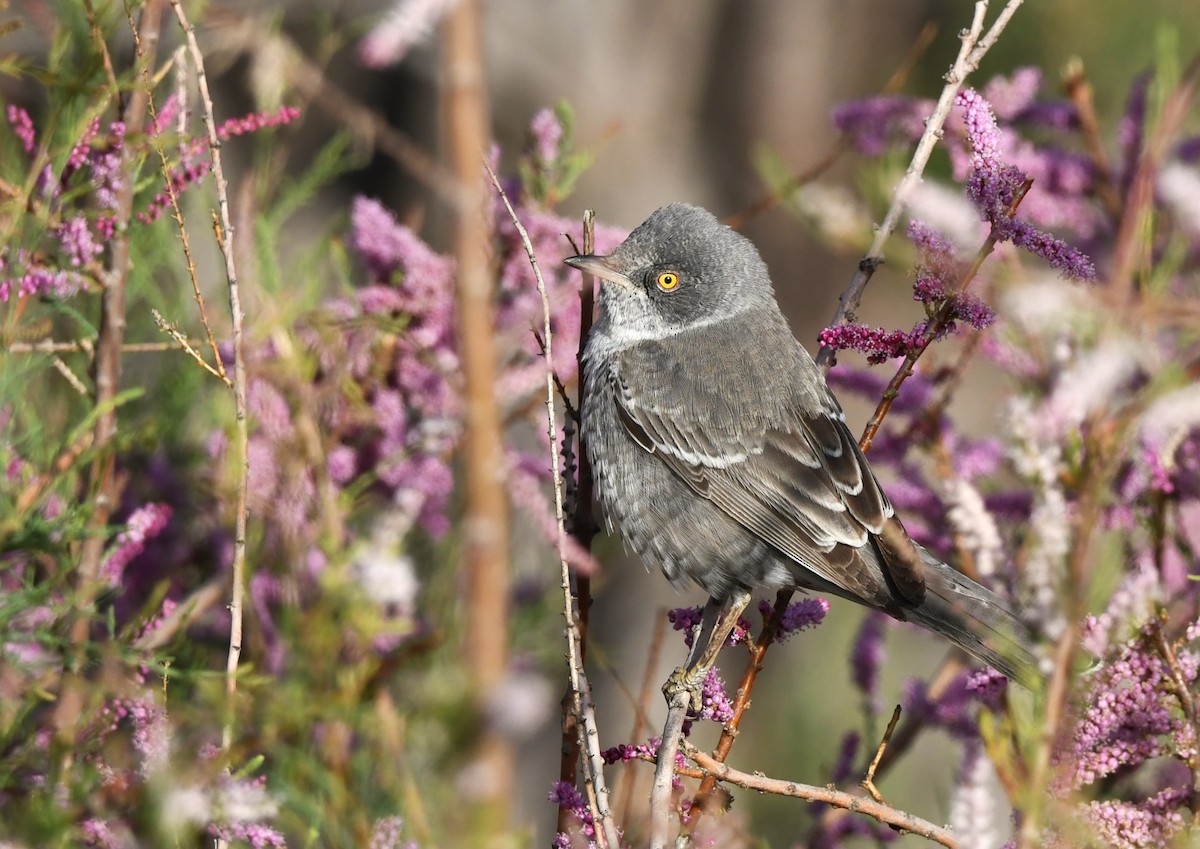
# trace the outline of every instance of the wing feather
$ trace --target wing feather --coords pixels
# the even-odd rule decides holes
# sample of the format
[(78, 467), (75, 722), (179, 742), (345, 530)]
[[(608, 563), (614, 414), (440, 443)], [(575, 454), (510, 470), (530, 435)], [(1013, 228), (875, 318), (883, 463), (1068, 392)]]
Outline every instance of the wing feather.
[[(684, 342), (670, 339), (634, 345), (621, 353), (610, 383), (623, 423), (632, 438), (647, 451), (655, 454), (699, 495), (710, 500), (734, 520), (819, 577), (865, 599), (877, 595), (879, 578), (853, 572), (864, 563), (854, 555), (875, 536), (883, 533), (882, 560), (904, 600), (919, 604), (925, 593), (921, 561), (847, 427), (839, 405), (823, 384), (815, 396), (783, 380), (779, 386), (761, 388), (757, 399), (716, 392), (696, 379), (695, 370), (678, 367), (694, 352), (680, 349)], [(797, 362), (774, 364), (785, 375), (803, 367), (807, 355), (787, 333), (797, 353)]]

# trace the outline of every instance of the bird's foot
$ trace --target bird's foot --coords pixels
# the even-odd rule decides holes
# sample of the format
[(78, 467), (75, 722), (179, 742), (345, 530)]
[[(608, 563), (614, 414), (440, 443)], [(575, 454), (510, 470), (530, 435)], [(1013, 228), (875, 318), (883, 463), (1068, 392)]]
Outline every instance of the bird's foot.
[(668, 704), (673, 704), (677, 696), (682, 693), (688, 693), (691, 711), (698, 714), (702, 708), (702, 700), (701, 696), (705, 671), (694, 667), (682, 666), (675, 669), (664, 684), (662, 690)]

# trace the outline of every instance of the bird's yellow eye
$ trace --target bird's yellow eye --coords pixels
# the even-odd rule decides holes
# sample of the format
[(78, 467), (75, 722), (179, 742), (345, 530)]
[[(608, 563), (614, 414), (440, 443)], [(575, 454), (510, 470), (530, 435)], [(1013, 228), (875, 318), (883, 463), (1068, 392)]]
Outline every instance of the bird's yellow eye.
[(656, 283), (659, 289), (665, 291), (670, 291), (675, 289), (679, 284), (679, 276), (673, 272), (661, 272), (656, 279)]

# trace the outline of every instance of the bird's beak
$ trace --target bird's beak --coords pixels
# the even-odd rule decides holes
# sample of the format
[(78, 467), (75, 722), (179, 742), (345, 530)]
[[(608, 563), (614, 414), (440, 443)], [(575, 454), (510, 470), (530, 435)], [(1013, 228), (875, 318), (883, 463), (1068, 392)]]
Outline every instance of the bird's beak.
[(578, 269), (585, 273), (594, 275), (602, 280), (608, 281), (627, 286), (634, 286), (633, 282), (629, 278), (608, 256), (588, 254), (569, 257), (563, 260), (565, 264)]

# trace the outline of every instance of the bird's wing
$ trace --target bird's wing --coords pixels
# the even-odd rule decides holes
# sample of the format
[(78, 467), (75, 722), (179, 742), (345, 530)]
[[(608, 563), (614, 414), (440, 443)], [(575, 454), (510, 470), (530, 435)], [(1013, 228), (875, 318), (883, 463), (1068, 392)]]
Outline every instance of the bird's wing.
[[(678, 338), (637, 344), (620, 353), (611, 381), (622, 423), (635, 441), (661, 459), (700, 496), (708, 498), (731, 518), (824, 579), (866, 600), (880, 597), (879, 575), (859, 574), (866, 566), (857, 553), (874, 535), (885, 567), (903, 600), (917, 605), (925, 595), (921, 561), (844, 421), (840, 406), (819, 378), (806, 388), (795, 378), (800, 370), (816, 368), (785, 327), (786, 338), (776, 340), (786, 353), (784, 361), (765, 363), (751, 347), (728, 337), (721, 346), (706, 346), (707, 356), (721, 359), (716, 369), (687, 368), (691, 344)], [(705, 385), (698, 376), (702, 370), (717, 385)], [(745, 384), (747, 369), (752, 377), (749, 394)]]

